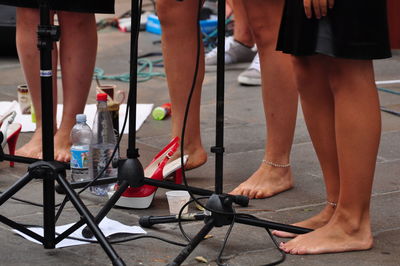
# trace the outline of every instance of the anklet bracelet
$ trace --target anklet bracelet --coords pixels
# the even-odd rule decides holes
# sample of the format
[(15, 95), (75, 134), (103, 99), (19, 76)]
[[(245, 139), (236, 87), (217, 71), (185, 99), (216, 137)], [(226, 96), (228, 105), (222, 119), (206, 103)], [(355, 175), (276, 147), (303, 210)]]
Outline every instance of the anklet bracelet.
[(290, 163), (286, 164), (280, 164), (265, 160), (264, 158), (262, 161), (262, 162), (268, 165), (275, 167), (281, 168), (285, 168), (290, 167)]
[(327, 200), (327, 204), (331, 205), (334, 209), (335, 208), (337, 207), (337, 203), (328, 201)]

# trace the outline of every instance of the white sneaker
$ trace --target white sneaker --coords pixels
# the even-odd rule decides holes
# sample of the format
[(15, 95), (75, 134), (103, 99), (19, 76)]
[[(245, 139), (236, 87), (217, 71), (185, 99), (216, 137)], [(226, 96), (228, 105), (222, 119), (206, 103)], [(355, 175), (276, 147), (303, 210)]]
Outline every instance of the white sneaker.
[(259, 54), (257, 53), (252, 62), (250, 66), (238, 76), (238, 82), (243, 85), (261, 86), (261, 76), (260, 65)]
[[(233, 35), (225, 39), (225, 64), (231, 64), (247, 62), (251, 62), (257, 52), (252, 48), (247, 47), (233, 39)], [(217, 47), (206, 54), (205, 59), (205, 66), (213, 66), (217, 65)]]

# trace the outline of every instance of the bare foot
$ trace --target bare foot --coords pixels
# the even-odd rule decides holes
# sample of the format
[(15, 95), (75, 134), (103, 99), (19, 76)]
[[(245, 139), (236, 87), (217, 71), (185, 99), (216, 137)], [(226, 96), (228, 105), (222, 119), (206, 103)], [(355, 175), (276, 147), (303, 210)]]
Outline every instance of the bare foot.
[(251, 199), (259, 199), (269, 197), (290, 189), (293, 187), (292, 175), (289, 167), (285, 168), (281, 168), (275, 167), (262, 163), (258, 170), (249, 178), (228, 194), (248, 196)]
[(20, 148), (16, 150), (15, 154), (18, 156), (40, 159), (42, 158), (42, 133), (41, 135), (42, 130), (41, 128), (37, 128), (35, 132), (29, 142), (24, 145)]
[[(307, 228), (312, 229), (316, 229), (321, 227), (327, 224), (333, 215), (335, 210), (334, 206), (327, 204), (326, 204), (325, 208), (318, 214), (306, 220), (293, 224), (295, 226)], [(273, 233), (272, 234), (278, 237), (285, 238), (292, 238), (297, 236), (298, 235), (293, 233), (282, 231), (275, 230), (271, 232)]]
[(286, 243), (281, 243), (280, 248), (287, 253), (296, 255), (332, 253), (361, 250), (366, 250), (372, 248), (373, 240), (370, 226), (362, 226), (358, 228), (351, 228), (351, 225), (345, 221), (339, 222), (332, 221), (333, 219), (326, 225), (312, 232), (302, 235), (300, 235)]
[(54, 156), (55, 160), (63, 162), (69, 162), (71, 158), (70, 148), (71, 148), (70, 136), (70, 132), (66, 132), (61, 130), (58, 130), (54, 138)]
[[(185, 150), (185, 155), (189, 155), (185, 166), (185, 170), (191, 170), (199, 167), (207, 162), (207, 154), (203, 147), (198, 148), (189, 150)], [(179, 150), (171, 157), (170, 161), (172, 161), (180, 157), (180, 154)]]

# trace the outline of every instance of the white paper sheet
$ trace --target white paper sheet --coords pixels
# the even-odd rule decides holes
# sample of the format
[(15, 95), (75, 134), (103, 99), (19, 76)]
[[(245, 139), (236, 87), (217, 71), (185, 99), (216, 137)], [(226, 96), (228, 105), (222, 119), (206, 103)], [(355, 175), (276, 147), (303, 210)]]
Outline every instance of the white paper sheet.
[[(136, 226), (128, 226), (121, 223), (117, 221), (109, 219), (110, 218), (105, 217), (98, 226), (106, 237), (118, 233), (146, 234), (148, 233), (141, 228), (142, 227)], [(66, 238), (57, 244), (55, 248), (60, 248), (79, 245), (90, 244), (89, 242), (80, 241)], [(17, 230), (13, 229), (14, 232), (20, 235), (28, 240), (38, 244), (42, 244), (41, 243), (27, 235)], [(69, 228), (73, 225), (73, 223), (65, 225), (56, 227), (56, 233), (60, 234)], [(85, 224), (69, 236), (77, 238), (82, 238), (82, 231), (86, 224)], [(39, 227), (31, 227), (27, 228), (34, 232), (42, 236), (43, 236), (43, 228)], [(94, 237), (88, 240), (96, 240), (96, 238)]]
[[(32, 122), (31, 115), (25, 115), (21, 114), (18, 103), (15, 101), (12, 102), (0, 101), (0, 113), (6, 113), (7, 110), (15, 110), (17, 114), (14, 122), (22, 123), (22, 132), (34, 132), (36, 128), (36, 124)], [(136, 123), (136, 131), (140, 129), (140, 128), (151, 112), (154, 104), (137, 104)], [(90, 104), (85, 106), (84, 112), (87, 116), (87, 122), (89, 126), (92, 126), (94, 118), (96, 111), (96, 104)], [(121, 104), (119, 112), (119, 127), (121, 131), (122, 129), (126, 111), (126, 104)], [(63, 106), (62, 104), (57, 104), (57, 125), (60, 125), (61, 121)], [(124, 135), (128, 133), (129, 125), (129, 119), (124, 131)]]

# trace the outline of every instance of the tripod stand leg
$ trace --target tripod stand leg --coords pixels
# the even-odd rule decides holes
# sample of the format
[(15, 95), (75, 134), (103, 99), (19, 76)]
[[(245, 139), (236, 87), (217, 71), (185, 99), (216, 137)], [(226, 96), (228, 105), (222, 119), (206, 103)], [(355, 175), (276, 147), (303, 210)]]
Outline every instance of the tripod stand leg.
[[(120, 186), (103, 208), (102, 208), (94, 219), (97, 225), (98, 224), (99, 224), (119, 199), (123, 192), (127, 189), (129, 185), (128, 181), (124, 180), (123, 180)], [(93, 234), (91, 230), (87, 226), (83, 229), (82, 233), (83, 237), (88, 238), (94, 237), (93, 236)]]
[(168, 264), (168, 266), (174, 266), (181, 265), (181, 264), (191, 253), (212, 229), (214, 226), (214, 219), (210, 218), (199, 232), (178, 255), (174, 260), (174, 261)]
[(66, 180), (62, 176), (58, 175), (57, 178), (57, 183), (58, 181), (70, 199), (70, 200), (81, 216), (85, 219), (87, 224), (102, 247), (112, 261), (114, 265), (126, 265), (123, 261), (118, 255), (99, 228), (95, 221), (92, 215), (78, 196), (75, 191), (71, 188)]
[(15, 194), (22, 188), (32, 180), (34, 178), (28, 173), (26, 173), (23, 177), (18, 180), (18, 181), (5, 191), (1, 194), (0, 199), (0, 206), (4, 203)]

